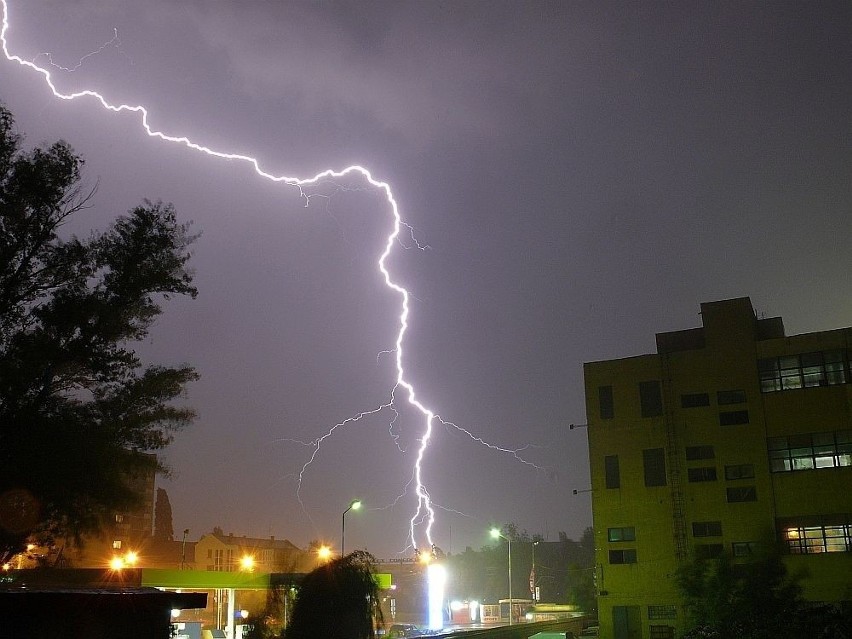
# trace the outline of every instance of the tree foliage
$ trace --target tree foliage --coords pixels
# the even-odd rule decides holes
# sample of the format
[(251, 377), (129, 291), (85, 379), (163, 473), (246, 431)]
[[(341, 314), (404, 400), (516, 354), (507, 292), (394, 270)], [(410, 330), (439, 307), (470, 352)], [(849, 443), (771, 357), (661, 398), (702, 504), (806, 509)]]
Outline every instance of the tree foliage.
[(300, 587), (286, 635), (287, 639), (376, 639), (376, 628), (383, 625), (380, 603), (380, 595), (376, 579), (375, 558), (365, 551), (357, 551), (318, 567), (306, 576)]
[(168, 495), (166, 490), (162, 488), (157, 488), (154, 515), (154, 532), (153, 537), (158, 540), (165, 541), (173, 541), (174, 537), (172, 509)]
[(132, 345), (144, 339), (161, 310), (162, 301), (174, 295), (197, 295), (187, 263), (194, 238), (169, 205), (147, 202), (115, 220), (109, 229), (86, 238), (63, 237), (62, 227), (72, 216), (87, 207), (93, 193), (81, 190), (81, 160), (64, 141), (25, 152), (10, 112), (0, 105), (0, 523), (0, 556), (16, 552), (29, 535), (78, 535), (97, 529), (105, 513), (137, 504), (139, 497), (126, 482), (128, 475), (158, 464), (152, 456), (138, 454), (162, 449), (171, 441), (174, 432), (192, 422), (194, 411), (172, 403), (196, 374), (190, 366), (143, 365)]
[(745, 564), (733, 564), (726, 555), (712, 560), (694, 560), (683, 565), (679, 571), (677, 579), (689, 617), (691, 630), (684, 636), (691, 639), (726, 639), (730, 637), (745, 639), (797, 639), (802, 636), (843, 638), (850, 637), (848, 618), (829, 606), (817, 607), (809, 606), (802, 598), (798, 575), (789, 575), (779, 553), (769, 552)]

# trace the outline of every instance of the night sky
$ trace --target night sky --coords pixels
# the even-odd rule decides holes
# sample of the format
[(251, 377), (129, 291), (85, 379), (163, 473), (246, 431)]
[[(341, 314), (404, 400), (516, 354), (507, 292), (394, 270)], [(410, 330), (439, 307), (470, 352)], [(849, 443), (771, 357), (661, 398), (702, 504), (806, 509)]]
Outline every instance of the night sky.
[[(654, 333), (700, 326), (700, 302), (750, 295), (758, 313), (783, 317), (789, 334), (849, 326), (852, 315), (852, 4), (845, 2), (321, 2), (162, 0), (9, 0), (8, 50), (52, 69), (60, 91), (98, 90), (111, 102), (145, 105), (153, 127), (220, 150), (254, 155), (268, 172), (302, 178), (359, 163), (390, 185), (419, 246), (405, 232), (387, 264), (413, 297), (403, 362), (420, 400), (448, 421), (518, 456), (483, 446), (453, 427), (436, 425), (422, 475), (438, 511), (433, 540), (447, 552), (489, 545), (488, 526), (505, 521), (554, 541), (561, 530), (576, 539), (591, 522), (588, 488), (588, 460), (585, 424), (582, 362), (654, 352)], [(376, 266), (392, 221), (382, 193), (355, 179), (316, 190), (308, 208), (298, 189), (265, 181), (244, 164), (216, 159), (145, 136), (137, 115), (107, 113), (93, 100), (59, 101), (33, 71), (2, 60), (0, 94), (31, 146), (64, 138), (86, 159), (85, 184), (98, 187), (92, 208), (79, 214), (67, 231), (85, 235), (147, 199), (171, 202), (201, 236), (193, 248), (198, 300), (172, 300), (141, 350), (148, 361), (193, 364), (202, 376), (185, 398), (200, 414), (165, 453), (175, 475), (159, 482), (170, 494), (176, 532), (189, 527), (192, 540), (220, 525), (228, 533), (287, 538), (300, 546), (319, 538), (339, 547), (341, 514), (355, 496), (367, 508), (346, 517), (346, 544), (388, 559), (405, 552), (414, 499), (411, 471), (423, 421), (401, 401), (398, 420), (387, 410), (334, 431), (305, 471), (298, 502), (297, 477), (314, 450), (307, 444), (347, 418), (387, 403), (395, 377), (393, 355), (400, 298), (386, 289)]]

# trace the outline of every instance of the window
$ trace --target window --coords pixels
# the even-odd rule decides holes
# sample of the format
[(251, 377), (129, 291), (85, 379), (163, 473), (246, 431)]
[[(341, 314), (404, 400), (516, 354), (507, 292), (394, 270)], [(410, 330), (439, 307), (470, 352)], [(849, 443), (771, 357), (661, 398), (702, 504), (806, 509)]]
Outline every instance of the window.
[(673, 605), (648, 605), (648, 617), (650, 620), (667, 619), (673, 619), (677, 618), (677, 608)]
[(664, 449), (660, 448), (643, 450), (644, 481), (646, 487), (666, 486), (666, 471), (665, 464)]
[(693, 394), (685, 394), (681, 395), (681, 408), (690, 408), (701, 407), (710, 405), (709, 394), (707, 393), (697, 393)]
[(731, 503), (756, 501), (756, 490), (755, 486), (744, 486), (742, 487), (730, 487), (726, 489), (727, 497), (727, 502)]
[(698, 559), (713, 559), (722, 555), (724, 551), (724, 548), (722, 544), (696, 544), (695, 549), (695, 554)]
[(734, 557), (749, 557), (756, 553), (757, 547), (757, 542), (732, 542), (732, 553)]
[(726, 390), (724, 391), (717, 391), (717, 403), (720, 405), (726, 405), (744, 403), (747, 401), (745, 390)]
[(852, 526), (848, 522), (834, 525), (793, 526), (783, 529), (783, 537), (791, 554), (812, 554), (832, 552), (852, 552)]
[(688, 468), (688, 482), (698, 482), (717, 481), (717, 472), (715, 467), (700, 467), (696, 468)]
[(719, 421), (721, 426), (737, 425), (742, 424), (749, 424), (749, 414), (747, 410), (742, 410), (736, 411), (719, 412)]
[(609, 456), (605, 456), (604, 460), (605, 464), (605, 476), (606, 488), (620, 488), (620, 480), (619, 461), (617, 455), (613, 455)]
[(647, 381), (639, 383), (639, 387), (641, 411), (641, 417), (652, 417), (662, 415), (662, 397), (660, 383), (659, 381)]
[(693, 537), (717, 537), (722, 535), (722, 527), (720, 521), (705, 521), (701, 522), (692, 522)]
[(599, 401), (600, 419), (610, 419), (614, 418), (613, 390), (611, 386), (599, 386)]
[(845, 384), (848, 380), (846, 364), (848, 360), (843, 350), (816, 352), (762, 359), (757, 362), (762, 392), (766, 393), (792, 389)]
[(635, 528), (631, 526), (632, 527), (608, 528), (608, 542), (635, 541)]
[(705, 446), (690, 446), (686, 447), (686, 457), (687, 461), (710, 459), (714, 459), (715, 457), (713, 446), (703, 445)]
[(661, 625), (649, 625), (649, 639), (675, 639), (675, 629), (673, 626)]
[(852, 429), (834, 432), (805, 434), (792, 436), (768, 438), (767, 444), (771, 472), (785, 472), (825, 468), (852, 466)]
[(122, 514), (115, 514), (115, 522), (118, 523), (123, 523), (124, 517), (124, 515)]
[(636, 549), (624, 549), (622, 550), (609, 550), (609, 564), (632, 564), (637, 562)]
[(740, 464), (736, 465), (725, 465), (725, 480), (733, 480), (754, 478), (754, 468), (753, 464)]
[(121, 549), (122, 544), (122, 540), (113, 540), (112, 544), (112, 548), (117, 550)]

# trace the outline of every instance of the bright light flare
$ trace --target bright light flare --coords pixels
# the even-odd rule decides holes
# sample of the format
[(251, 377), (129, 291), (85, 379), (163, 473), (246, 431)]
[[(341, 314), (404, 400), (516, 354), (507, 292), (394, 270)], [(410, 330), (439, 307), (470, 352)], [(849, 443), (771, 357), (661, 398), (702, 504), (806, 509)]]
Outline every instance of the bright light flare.
[(240, 569), (244, 571), (250, 572), (254, 570), (255, 564), (255, 560), (253, 556), (249, 555), (245, 555), (240, 558)]
[(122, 570), (125, 566), (125, 560), (121, 557), (116, 556), (111, 559), (109, 563), (110, 569), (114, 571), (118, 571)]
[(447, 572), (443, 565), (436, 563), (431, 563), (427, 569), (428, 589), (428, 596), (429, 630), (439, 630), (443, 628), (443, 607), (445, 586), (447, 579)]

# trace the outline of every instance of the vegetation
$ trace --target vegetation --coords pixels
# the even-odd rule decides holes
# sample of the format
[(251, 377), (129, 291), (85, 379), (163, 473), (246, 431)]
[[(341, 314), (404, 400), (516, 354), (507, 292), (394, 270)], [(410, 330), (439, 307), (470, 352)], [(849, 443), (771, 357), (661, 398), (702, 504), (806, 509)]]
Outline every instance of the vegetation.
[(192, 422), (194, 411), (172, 403), (197, 375), (190, 366), (143, 365), (131, 345), (144, 339), (161, 310), (161, 302), (173, 295), (197, 295), (187, 265), (193, 240), (186, 224), (178, 223), (172, 206), (148, 202), (117, 218), (108, 230), (83, 239), (62, 236), (63, 224), (89, 204), (94, 191), (83, 192), (80, 175), (83, 162), (64, 141), (25, 152), (10, 112), (0, 105), (0, 524), (0, 560), (20, 551), (32, 534), (42, 543), (55, 536), (76, 537), (98, 529), (105, 514), (135, 505), (139, 498), (128, 483), (128, 476), (157, 467), (156, 457), (139, 453), (160, 450), (171, 442), (174, 431)]
[(173, 541), (174, 537), (172, 509), (168, 495), (166, 490), (162, 488), (157, 488), (154, 512), (154, 529), (153, 538), (162, 541)]
[(690, 630), (685, 634), (685, 639), (726, 639), (730, 637), (741, 639), (781, 639), (807, 637), (822, 637), (836, 639), (852, 637), (850, 619), (830, 606), (812, 607), (802, 599), (798, 576), (789, 575), (778, 553), (772, 552), (745, 564), (733, 564), (726, 555), (712, 560), (694, 560), (684, 565), (679, 572), (677, 579), (689, 616)]
[(300, 586), (286, 634), (286, 639), (375, 639), (377, 628), (383, 625), (378, 585), (376, 580), (375, 557), (364, 551), (357, 551), (319, 567), (307, 575)]
[[(513, 582), (511, 587), (515, 598), (532, 598), (530, 587), (530, 574), (535, 552), (535, 580), (540, 592), (539, 600), (543, 602), (577, 604), (582, 610), (593, 613), (596, 608), (594, 581), (594, 539), (591, 527), (585, 530), (580, 541), (570, 540), (564, 532), (559, 532), (559, 541), (546, 542), (541, 534), (530, 534), (526, 531), (519, 532), (513, 523), (502, 526), (503, 534), (512, 541)], [(507, 596), (507, 555), (506, 542), (502, 540), (497, 545), (484, 547), (478, 552), (468, 547), (463, 553), (448, 556), (446, 560), (454, 579), (451, 588), (457, 591), (452, 596), (466, 597), (475, 594), (481, 601), (494, 603)]]

